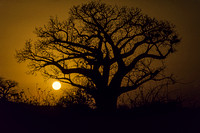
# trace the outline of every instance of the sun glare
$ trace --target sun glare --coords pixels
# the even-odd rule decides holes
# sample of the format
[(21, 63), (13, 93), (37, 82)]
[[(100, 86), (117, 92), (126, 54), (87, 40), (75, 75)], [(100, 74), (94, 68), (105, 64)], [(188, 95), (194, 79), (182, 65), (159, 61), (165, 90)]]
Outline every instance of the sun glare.
[(58, 81), (54, 81), (56, 82), (53, 82), (52, 86), (54, 90), (59, 90), (61, 87), (61, 83)]

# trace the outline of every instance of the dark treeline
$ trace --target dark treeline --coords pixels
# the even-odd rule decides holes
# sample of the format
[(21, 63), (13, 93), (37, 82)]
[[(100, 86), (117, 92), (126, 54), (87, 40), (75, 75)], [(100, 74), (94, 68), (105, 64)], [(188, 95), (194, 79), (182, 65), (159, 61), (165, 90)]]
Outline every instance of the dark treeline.
[(1, 117), (0, 122), (1, 126), (1, 131), (8, 133), (17, 132), (15, 133), (36, 132), (126, 132), (130, 131), (141, 132), (154, 132), (174, 133), (178, 132), (185, 133), (198, 131), (198, 122), (200, 118), (200, 109), (188, 109), (184, 108), (174, 109), (169, 109), (169, 106), (156, 107), (152, 107), (138, 108), (134, 110), (119, 110), (113, 113), (109, 112), (99, 112), (93, 109), (77, 108), (67, 108), (56, 106), (37, 106), (28, 104), (9, 102), (8, 103), (0, 105), (0, 109)]
[[(146, 132), (184, 132), (193, 132), (198, 130), (198, 121), (200, 117), (200, 109), (196, 108), (190, 108), (190, 109), (182, 107), (180, 98), (174, 99), (168, 99), (168, 101), (162, 98), (167, 94), (158, 95), (157, 100), (147, 99), (150, 101), (141, 101), (151, 96), (152, 98), (154, 93), (150, 90), (145, 96), (140, 90), (134, 99), (132, 99), (132, 106), (128, 106), (122, 105), (117, 107), (119, 108), (114, 112), (100, 112), (93, 107), (89, 106), (87, 100), (89, 100), (79, 88), (76, 92), (77, 95), (72, 95), (69, 93), (62, 97), (57, 101), (58, 103), (53, 106), (49, 104), (44, 105), (36, 104), (37, 102), (20, 99), (20, 97), (14, 99), (11, 94), (16, 94), (13, 96), (22, 95), (22, 93), (17, 94), (17, 91), (10, 91), (10, 96), (6, 100), (1, 98), (0, 111), (1, 117), (0, 121), (1, 127), (1, 131), (6, 132), (62, 132), (78, 132), (82, 131), (93, 132), (125, 132), (129, 131)], [(9, 81), (1, 78), (1, 87), (6, 86), (5, 83), (11, 83), (3, 81)], [(14, 85), (10, 89), (16, 90), (15, 89)]]

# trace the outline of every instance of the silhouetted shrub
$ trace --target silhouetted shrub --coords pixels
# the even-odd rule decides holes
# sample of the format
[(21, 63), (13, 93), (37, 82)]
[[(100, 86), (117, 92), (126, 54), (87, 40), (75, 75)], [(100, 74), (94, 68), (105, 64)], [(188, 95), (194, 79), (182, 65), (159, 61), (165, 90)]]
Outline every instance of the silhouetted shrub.
[(59, 100), (57, 104), (57, 106), (65, 107), (73, 109), (85, 109), (94, 108), (94, 101), (92, 97), (86, 93), (83, 89), (79, 89), (75, 88), (76, 89), (73, 89), (65, 91), (64, 97), (63, 95)]

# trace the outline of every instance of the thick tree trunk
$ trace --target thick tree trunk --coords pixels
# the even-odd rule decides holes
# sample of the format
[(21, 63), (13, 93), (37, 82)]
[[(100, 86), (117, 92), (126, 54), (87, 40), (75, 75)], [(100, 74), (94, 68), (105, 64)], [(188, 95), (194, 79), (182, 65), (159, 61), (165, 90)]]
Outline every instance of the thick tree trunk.
[(98, 111), (107, 112), (112, 112), (116, 111), (117, 107), (117, 98), (119, 97), (113, 94), (107, 93), (106, 94), (100, 95), (99, 94), (96, 98), (95, 96), (95, 100), (97, 108)]

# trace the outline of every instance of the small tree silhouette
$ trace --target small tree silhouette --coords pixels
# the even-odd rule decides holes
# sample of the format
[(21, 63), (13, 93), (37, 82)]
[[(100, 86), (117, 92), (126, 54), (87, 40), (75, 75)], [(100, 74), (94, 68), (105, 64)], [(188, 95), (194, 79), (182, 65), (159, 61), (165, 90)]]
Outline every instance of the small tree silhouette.
[(17, 82), (10, 80), (6, 80), (0, 77), (0, 101), (3, 102), (7, 102), (7, 101), (12, 99), (12, 98), (16, 99), (16, 98), (18, 99), (19, 98), (19, 94), (15, 91), (17, 90), (12, 89), (17, 85)]
[(150, 81), (157, 81), (165, 79), (171, 79), (171, 77), (163, 74), (165, 68), (164, 61), (169, 55), (175, 51), (175, 46), (180, 40), (175, 30), (175, 26), (167, 21), (160, 21), (143, 14), (140, 9), (136, 8), (121, 7), (109, 5), (101, 2), (92, 2), (72, 7), (70, 10), (70, 17), (65, 21), (59, 21), (58, 18), (51, 18), (48, 24), (42, 27), (36, 28), (35, 32), (39, 38), (36, 42), (27, 41), (24, 48), (16, 52), (17, 62), (30, 61), (29, 65), (31, 72), (41, 71), (44, 75), (58, 79), (71, 85), (77, 87), (84, 89), (88, 94), (92, 95), (95, 100), (97, 108), (104, 110), (115, 110), (118, 96), (122, 94), (135, 89)]

